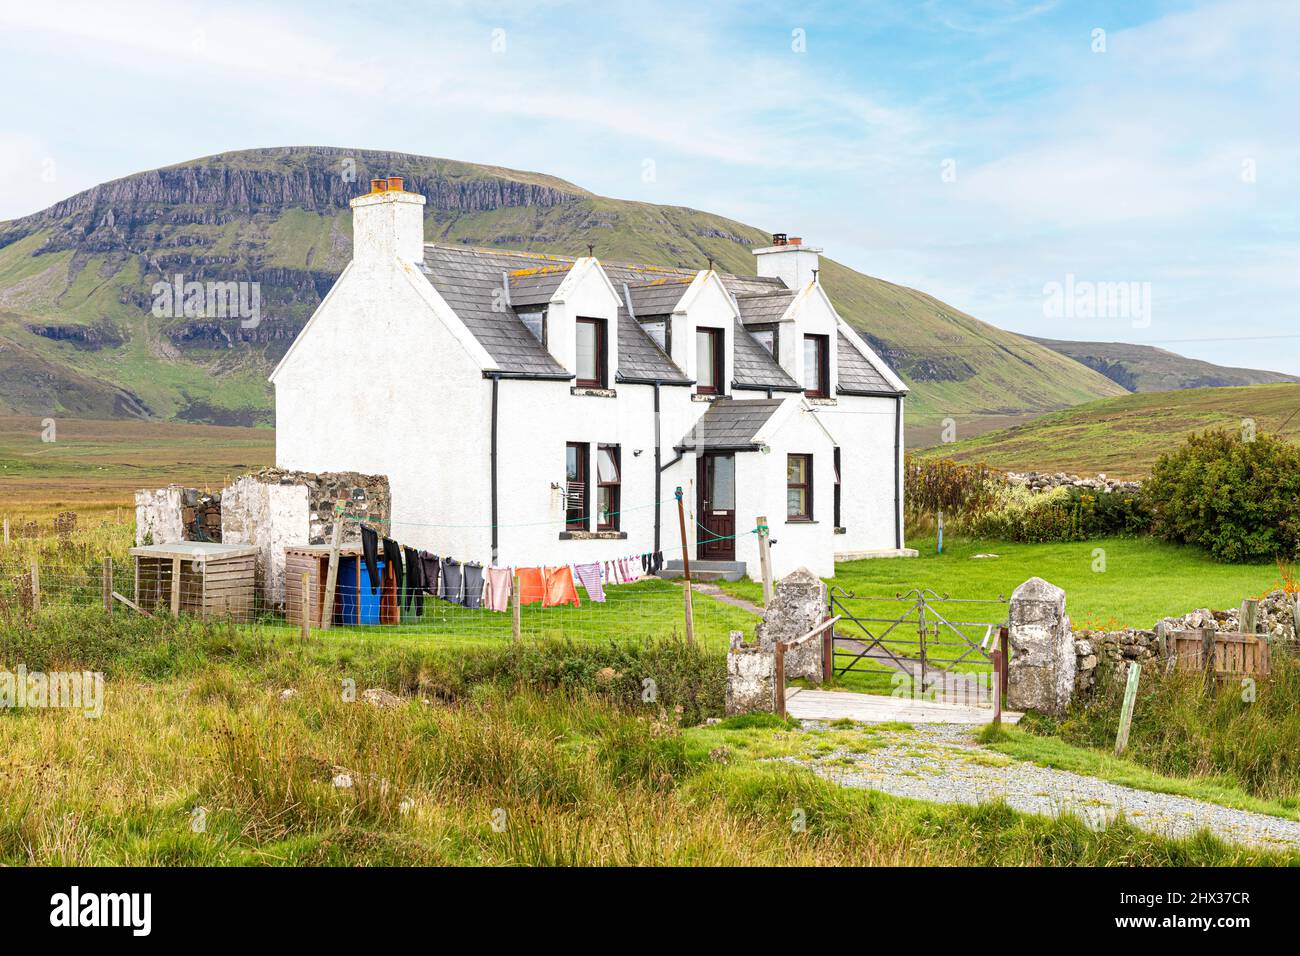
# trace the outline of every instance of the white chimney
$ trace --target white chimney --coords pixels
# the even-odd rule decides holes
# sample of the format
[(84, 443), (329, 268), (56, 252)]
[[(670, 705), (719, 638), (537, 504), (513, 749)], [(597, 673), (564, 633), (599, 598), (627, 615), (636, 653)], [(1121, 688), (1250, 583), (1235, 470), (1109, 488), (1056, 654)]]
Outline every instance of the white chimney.
[(773, 234), (771, 246), (752, 250), (757, 259), (757, 271), (759, 276), (780, 278), (789, 289), (802, 289), (813, 280), (815, 271), (819, 268), (819, 255), (823, 249), (803, 245), (799, 237), (788, 237), (783, 233)]
[(405, 191), (402, 177), (371, 180), (371, 192), (352, 200), (354, 244), (353, 261), (359, 265), (393, 262), (394, 258), (418, 264), (423, 258), (423, 210), (426, 200), (422, 195)]

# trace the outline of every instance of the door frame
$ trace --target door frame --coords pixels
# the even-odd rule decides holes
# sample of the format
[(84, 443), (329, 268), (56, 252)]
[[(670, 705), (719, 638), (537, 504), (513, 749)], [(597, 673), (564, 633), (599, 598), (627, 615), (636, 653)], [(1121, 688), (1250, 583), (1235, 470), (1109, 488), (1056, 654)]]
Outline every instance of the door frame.
[[(731, 460), (733, 475), (733, 497), (737, 490), (735, 486), (735, 452), (702, 452), (697, 458), (696, 503), (697, 525), (696, 536), (697, 540), (696, 561), (714, 560), (731, 561), (736, 560), (735, 535), (736, 508), (734, 499), (729, 520), (724, 519), (722, 528), (714, 530), (712, 509), (706, 507), (706, 494), (711, 492), (708, 482), (708, 463), (710, 458), (726, 458)], [(712, 541), (701, 539), (701, 533), (717, 536), (727, 536), (725, 541)], [(706, 545), (711, 553), (706, 554)]]

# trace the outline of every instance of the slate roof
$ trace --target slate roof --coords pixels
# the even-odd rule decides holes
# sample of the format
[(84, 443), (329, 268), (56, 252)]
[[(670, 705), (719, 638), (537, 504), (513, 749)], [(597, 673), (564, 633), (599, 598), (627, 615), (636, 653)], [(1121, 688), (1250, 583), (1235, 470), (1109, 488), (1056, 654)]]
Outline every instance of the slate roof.
[(784, 289), (778, 292), (771, 292), (754, 295), (738, 295), (736, 301), (741, 314), (742, 322), (746, 325), (773, 323), (779, 321), (797, 295), (797, 291)]
[[(425, 243), (424, 263), (426, 276), (492, 358), (501, 372), (561, 378), (573, 378), (509, 309), (500, 312), (492, 306), (500, 297), (504, 282), (509, 284), (510, 303), (516, 310), (548, 303), (576, 261), (570, 257)], [(796, 295), (778, 279), (717, 273), (725, 288), (735, 296), (741, 315), (734, 332), (734, 383), (739, 388), (801, 391), (800, 387), (745, 328), (743, 323), (776, 320)], [(671, 314), (697, 273), (691, 270), (601, 262), (602, 267), (622, 300), (624, 283), (628, 286), (637, 317)], [(619, 364), (616, 379), (688, 383), (686, 376), (621, 306), (618, 314)], [(838, 351), (842, 390), (897, 393), (879, 373), (841, 334)]]
[(873, 394), (896, 395), (900, 394), (899, 390), (885, 378), (881, 372), (861, 353), (842, 331), (838, 335), (837, 352), (838, 372), (837, 391), (846, 394)]
[(770, 399), (748, 400), (720, 399), (712, 403), (709, 408), (680, 442), (678, 448), (702, 447), (713, 450), (747, 451), (757, 449), (754, 438), (776, 411), (788, 399)]

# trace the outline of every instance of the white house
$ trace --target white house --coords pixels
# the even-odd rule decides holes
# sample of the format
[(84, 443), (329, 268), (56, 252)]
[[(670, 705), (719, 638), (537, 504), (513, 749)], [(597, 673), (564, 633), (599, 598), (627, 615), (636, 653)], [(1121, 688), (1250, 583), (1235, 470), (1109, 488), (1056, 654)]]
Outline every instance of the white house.
[(839, 316), (817, 280), (818, 250), (779, 234), (768, 248), (755, 250), (758, 276), (662, 268), (426, 243), (423, 234), (423, 199), (394, 178), (372, 181), (370, 193), (353, 200), (354, 257), (270, 377), (276, 390), (277, 465), (288, 469), (386, 474), (392, 488), (392, 538), (420, 549), (501, 566), (576, 564), (661, 550), (669, 561), (682, 557), (674, 488), (684, 489), (689, 556), (759, 576), (755, 518), (768, 518), (775, 574), (803, 566), (829, 577), (837, 559), (902, 553), (901, 481), (904, 384)]

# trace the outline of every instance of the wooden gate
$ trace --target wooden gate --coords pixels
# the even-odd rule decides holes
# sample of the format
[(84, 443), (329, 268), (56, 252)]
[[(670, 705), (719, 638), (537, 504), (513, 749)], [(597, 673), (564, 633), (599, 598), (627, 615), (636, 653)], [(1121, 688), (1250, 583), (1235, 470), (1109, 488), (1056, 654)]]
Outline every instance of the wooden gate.
[(1210, 628), (1200, 630), (1173, 631), (1169, 636), (1168, 652), (1179, 670), (1202, 672), (1212, 670), (1216, 677), (1225, 678), (1246, 676), (1263, 677), (1270, 673), (1269, 645), (1264, 636), (1234, 632), (1217, 632)]

